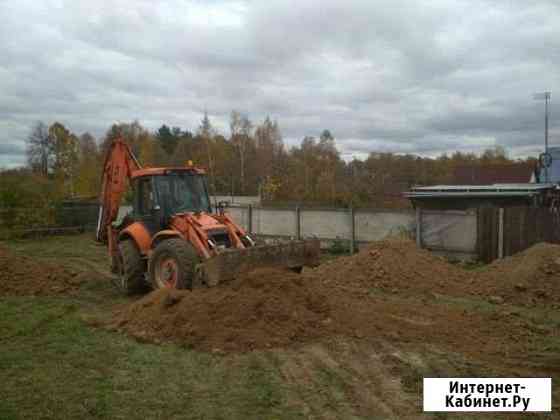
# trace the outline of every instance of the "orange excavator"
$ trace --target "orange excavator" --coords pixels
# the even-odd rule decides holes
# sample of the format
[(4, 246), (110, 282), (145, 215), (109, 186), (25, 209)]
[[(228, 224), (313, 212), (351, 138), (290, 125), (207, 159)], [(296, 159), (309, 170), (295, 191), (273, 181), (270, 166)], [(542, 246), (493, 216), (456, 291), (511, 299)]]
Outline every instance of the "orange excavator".
[[(142, 168), (128, 145), (118, 137), (111, 143), (105, 158), (96, 238), (99, 242), (107, 243), (112, 265), (112, 271), (120, 277), (116, 285), (126, 294), (141, 292), (149, 288), (160, 289), (165, 288), (188, 289), (204, 286), (213, 286), (232, 279), (245, 272), (262, 267), (284, 267), (300, 272), (303, 266), (317, 266), (319, 258), (319, 244), (317, 240), (291, 241), (269, 245), (257, 245), (252, 237), (233, 221), (226, 211), (226, 205), (217, 205), (214, 212), (208, 195), (205, 170), (188, 161), (185, 167), (151, 168)], [(116, 223), (122, 198), (129, 187), (132, 191), (132, 212), (124, 217), (120, 223)]]

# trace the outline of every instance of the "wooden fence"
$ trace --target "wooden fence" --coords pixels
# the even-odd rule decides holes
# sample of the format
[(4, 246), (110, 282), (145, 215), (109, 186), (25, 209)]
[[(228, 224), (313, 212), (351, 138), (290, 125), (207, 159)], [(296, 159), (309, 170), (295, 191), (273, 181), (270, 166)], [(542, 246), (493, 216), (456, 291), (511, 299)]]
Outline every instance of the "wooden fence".
[(545, 208), (519, 207), (507, 207), (503, 208), (479, 208), (477, 220), (477, 247), (479, 259), (485, 262), (490, 262), (496, 259), (509, 256), (528, 248), (538, 242), (560, 243), (560, 213), (556, 210)]

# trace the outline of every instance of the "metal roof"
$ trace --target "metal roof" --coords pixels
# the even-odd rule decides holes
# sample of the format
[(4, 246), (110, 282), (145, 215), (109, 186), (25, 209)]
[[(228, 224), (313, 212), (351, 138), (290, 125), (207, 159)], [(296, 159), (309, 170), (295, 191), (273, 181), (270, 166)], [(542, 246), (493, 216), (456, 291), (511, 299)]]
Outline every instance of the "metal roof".
[(530, 197), (534, 195), (539, 194), (546, 190), (554, 188), (554, 184), (549, 183), (545, 184), (525, 183), (520, 184), (503, 184), (481, 185), (441, 185), (421, 187), (415, 187), (403, 194), (409, 198), (434, 197), (526, 197)]

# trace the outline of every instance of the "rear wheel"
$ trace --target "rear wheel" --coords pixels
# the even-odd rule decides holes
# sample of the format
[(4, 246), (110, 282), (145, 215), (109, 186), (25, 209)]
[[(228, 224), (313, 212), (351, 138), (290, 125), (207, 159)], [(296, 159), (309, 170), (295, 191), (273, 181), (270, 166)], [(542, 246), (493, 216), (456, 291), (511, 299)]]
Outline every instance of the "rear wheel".
[(120, 242), (118, 246), (119, 248), (119, 254), (117, 268), (119, 278), (118, 287), (127, 295), (143, 292), (146, 288), (146, 284), (144, 280), (144, 276), (146, 269), (146, 265), (134, 241), (129, 239)]
[(199, 261), (199, 257), (194, 248), (191, 244), (182, 239), (173, 238), (165, 240), (158, 244), (150, 259), (150, 279), (154, 289), (190, 289), (192, 287), (196, 266)]

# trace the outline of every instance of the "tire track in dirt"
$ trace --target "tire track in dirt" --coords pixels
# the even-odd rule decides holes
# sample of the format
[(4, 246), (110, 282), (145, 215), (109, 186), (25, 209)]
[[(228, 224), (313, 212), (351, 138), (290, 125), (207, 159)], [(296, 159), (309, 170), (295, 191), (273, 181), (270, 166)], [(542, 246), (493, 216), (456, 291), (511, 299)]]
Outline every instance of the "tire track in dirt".
[(331, 389), (319, 380), (316, 376), (314, 365), (310, 359), (301, 353), (301, 349), (297, 351), (275, 352), (276, 356), (280, 362), (279, 370), (285, 383), (289, 383), (293, 388), (290, 393), (289, 400), (308, 418), (335, 419), (342, 418), (343, 414), (350, 419), (352, 413), (340, 413), (341, 407), (331, 404), (334, 399), (331, 393)]
[(400, 372), (393, 369), (393, 363), (387, 363), (387, 355), (398, 351), (379, 340), (374, 343), (340, 337), (324, 342), (306, 345), (298, 349), (275, 353), (280, 362), (279, 369), (285, 381), (291, 384), (297, 384), (298, 395), (291, 398), (296, 405), (300, 406), (306, 415), (319, 418), (375, 418), (398, 418), (418, 418), (419, 396), (404, 389)]

